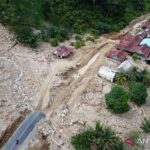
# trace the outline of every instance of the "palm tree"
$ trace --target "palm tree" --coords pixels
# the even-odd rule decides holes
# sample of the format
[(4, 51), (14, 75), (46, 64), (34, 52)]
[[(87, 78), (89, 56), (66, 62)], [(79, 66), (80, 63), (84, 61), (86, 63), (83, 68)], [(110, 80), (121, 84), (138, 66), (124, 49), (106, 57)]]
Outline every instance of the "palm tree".
[(109, 127), (105, 127), (99, 124), (101, 123), (97, 122), (95, 128), (95, 140), (98, 147), (98, 150), (123, 150), (123, 145), (121, 141), (121, 139), (120, 139), (116, 136), (114, 131)]
[(123, 144), (122, 140), (118, 137), (116, 135), (114, 131), (109, 127), (105, 127), (98, 122), (97, 122), (95, 126), (95, 129), (91, 128), (90, 128), (83, 132), (76, 135), (71, 138), (71, 142), (75, 149), (78, 150), (91, 150), (93, 148), (99, 150), (123, 150)]
[(117, 73), (115, 77), (115, 82), (120, 85), (126, 85), (127, 83), (127, 74), (125, 73), (119, 72), (121, 73)]

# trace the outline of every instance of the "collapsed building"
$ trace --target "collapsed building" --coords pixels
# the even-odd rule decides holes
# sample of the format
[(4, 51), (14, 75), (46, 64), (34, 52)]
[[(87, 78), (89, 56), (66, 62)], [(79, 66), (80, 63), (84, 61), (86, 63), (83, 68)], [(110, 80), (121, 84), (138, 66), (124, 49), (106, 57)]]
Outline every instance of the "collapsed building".
[(146, 24), (145, 22), (144, 27), (142, 25), (143, 32), (133, 37), (133, 36), (126, 37), (125, 39), (121, 40), (117, 46), (118, 51), (119, 50), (128, 52), (130, 54), (137, 54), (142, 57), (145, 61), (150, 63), (150, 36), (149, 32), (150, 28), (149, 29), (150, 25), (150, 22), (148, 25), (148, 23)]
[(145, 61), (149, 62), (150, 60), (150, 38), (146, 37), (148, 36), (144, 34), (146, 33), (142, 34), (144, 33), (138, 35), (134, 37), (132, 38), (134, 39), (126, 39), (122, 41), (119, 41), (121, 42), (117, 45), (117, 49), (126, 51), (127, 52), (130, 54), (137, 54), (144, 58)]

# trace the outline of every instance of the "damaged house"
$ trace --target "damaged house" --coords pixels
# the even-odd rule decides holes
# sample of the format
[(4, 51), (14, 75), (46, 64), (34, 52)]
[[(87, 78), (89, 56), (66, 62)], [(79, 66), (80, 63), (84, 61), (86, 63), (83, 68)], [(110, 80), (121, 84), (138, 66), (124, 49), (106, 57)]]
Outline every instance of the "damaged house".
[(126, 51), (127, 52), (130, 54), (137, 54), (144, 58), (145, 61), (150, 62), (150, 39), (147, 32), (145, 30), (144, 32), (140, 34), (135, 36), (135, 37), (128, 38), (124, 40), (120, 41), (121, 42), (117, 45), (117, 49)]

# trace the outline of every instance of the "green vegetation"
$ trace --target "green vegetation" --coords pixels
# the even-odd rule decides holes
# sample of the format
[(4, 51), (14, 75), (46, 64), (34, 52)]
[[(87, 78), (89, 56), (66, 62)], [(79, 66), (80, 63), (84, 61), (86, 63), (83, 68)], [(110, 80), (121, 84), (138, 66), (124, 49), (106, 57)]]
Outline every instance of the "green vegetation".
[(127, 85), (127, 81), (133, 81), (142, 83), (146, 86), (148, 87), (150, 84), (150, 72), (146, 69), (143, 70), (143, 71), (139, 69), (136, 67), (135, 66), (132, 70), (127, 73), (121, 72), (117, 73), (115, 77), (115, 80), (114, 81), (118, 84), (123, 85)]
[(130, 149), (128, 145), (126, 148), (126, 144), (124, 144), (125, 148), (124, 146), (124, 150), (140, 150), (138, 149), (144, 150), (144, 145), (142, 143), (138, 142), (138, 139), (142, 139), (142, 135), (141, 131), (136, 130), (132, 130), (128, 132), (127, 132), (125, 136), (125, 139), (127, 139), (131, 137), (134, 137), (134, 141), (135, 145), (134, 147), (130, 147)]
[(114, 86), (111, 91), (107, 94), (105, 96), (106, 103), (109, 109), (113, 110), (113, 112), (118, 113), (123, 113), (128, 111), (130, 107), (129, 108), (128, 101), (129, 97), (127, 92), (125, 91), (123, 87), (119, 86)]
[(148, 87), (150, 84), (150, 72), (149, 71), (145, 69), (143, 72), (143, 74), (142, 83)]
[(122, 72), (118, 72), (118, 74), (117, 72), (114, 80), (117, 84), (122, 85), (126, 85), (128, 78), (127, 74)]
[(148, 97), (147, 88), (150, 84), (150, 72), (146, 69), (142, 70), (144, 71), (137, 69), (139, 68), (134, 67), (130, 72), (126, 73), (120, 72), (122, 73), (117, 73), (115, 77), (115, 80), (114, 80), (117, 84), (122, 85), (126, 88), (130, 89), (129, 90), (129, 96), (130, 100), (134, 102), (138, 105), (144, 104), (146, 101), (147, 95)]
[(140, 128), (146, 133), (150, 133), (150, 119), (144, 118), (144, 119), (141, 124)]
[(82, 47), (83, 46), (85, 46), (85, 44), (84, 40), (77, 40), (74, 44), (75, 48), (78, 49)]
[(52, 39), (50, 40), (50, 44), (55, 47), (58, 46), (59, 42), (55, 37), (54, 39)]
[(145, 88), (144, 84), (132, 81), (132, 82), (129, 83), (129, 89), (130, 87), (129, 94), (131, 101), (132, 101), (139, 105), (144, 104), (146, 101), (146, 99), (148, 95), (146, 87)]
[(138, 69), (139, 68), (134, 67), (130, 72), (128, 72), (127, 76), (128, 74), (128, 80), (133, 81), (140, 82), (146, 85), (147, 86), (149, 86), (150, 84), (150, 72), (148, 70), (144, 69), (143, 71)]
[(83, 36), (81, 35), (76, 35), (75, 38), (75, 40), (79, 40), (78, 41), (83, 39)]
[(137, 54), (133, 54), (132, 57), (134, 61), (141, 59), (141, 57)]
[(89, 37), (86, 37), (86, 41), (96, 42), (95, 41), (95, 37), (91, 36), (87, 36)]
[(117, 137), (115, 133), (110, 127), (106, 127), (102, 126), (99, 122), (97, 122), (95, 128), (96, 129), (90, 128), (82, 132), (71, 137), (71, 143), (74, 147), (77, 150), (90, 150), (95, 147), (95, 149), (102, 150), (123, 150), (123, 144), (122, 140), (118, 137)]
[[(56, 41), (60, 42), (67, 38), (72, 33), (82, 34), (86, 33), (90, 33), (95, 35), (99, 35), (101, 34), (119, 30), (128, 24), (128, 22), (137, 17), (149, 11), (150, 7), (150, 3), (149, 0), (110, 0), (87, 0), (89, 1), (83, 0), (38, 0), (0, 0), (0, 22), (4, 24), (9, 26), (11, 30), (15, 32), (18, 40), (23, 43), (31, 45), (32, 47), (36, 47), (41, 40), (48, 42), (52, 38), (57, 38), (51, 41), (55, 41), (53, 45), (57, 45)], [(58, 35), (62, 37), (58, 41)]]

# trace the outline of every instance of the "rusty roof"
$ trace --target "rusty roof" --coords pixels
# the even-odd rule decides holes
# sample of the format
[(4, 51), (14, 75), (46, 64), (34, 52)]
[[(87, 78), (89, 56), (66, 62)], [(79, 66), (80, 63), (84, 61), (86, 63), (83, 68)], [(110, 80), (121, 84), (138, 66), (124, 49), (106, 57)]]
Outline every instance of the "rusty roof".
[(106, 55), (108, 57), (114, 59), (116, 59), (122, 62), (123, 61), (127, 59), (127, 53), (125, 51), (119, 50), (111, 50), (107, 52)]
[(57, 56), (62, 58), (63, 57), (67, 57), (73, 52), (73, 48), (67, 47), (63, 45), (59, 46), (55, 51), (56, 52), (54, 52)]

